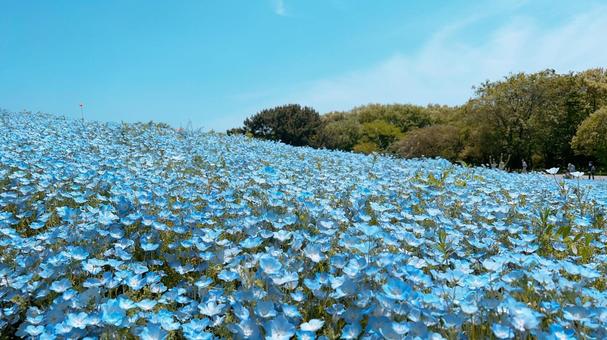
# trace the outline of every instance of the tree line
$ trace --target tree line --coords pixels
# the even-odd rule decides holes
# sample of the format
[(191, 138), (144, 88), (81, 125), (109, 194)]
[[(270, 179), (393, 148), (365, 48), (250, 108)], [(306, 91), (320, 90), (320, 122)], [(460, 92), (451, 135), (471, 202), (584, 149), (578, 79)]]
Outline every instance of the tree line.
[(561, 74), (548, 70), (530, 74), (522, 73), (508, 75), (499, 81), (487, 81), (475, 87), (473, 97), (461, 106), (394, 104), (371, 104), (354, 108), (348, 111), (331, 112), (321, 115), (314, 108), (292, 104), (263, 110), (245, 120), (242, 127), (229, 130), (229, 134), (239, 133), (265, 139), (281, 141), (293, 145), (367, 153), (378, 152), (404, 157), (438, 157), (475, 164), (488, 164), (491, 160), (502, 159), (509, 168), (520, 168), (523, 158), (530, 167), (541, 168), (564, 165), (570, 163), (583, 165), (590, 160), (607, 167), (607, 69), (598, 68), (584, 71)]

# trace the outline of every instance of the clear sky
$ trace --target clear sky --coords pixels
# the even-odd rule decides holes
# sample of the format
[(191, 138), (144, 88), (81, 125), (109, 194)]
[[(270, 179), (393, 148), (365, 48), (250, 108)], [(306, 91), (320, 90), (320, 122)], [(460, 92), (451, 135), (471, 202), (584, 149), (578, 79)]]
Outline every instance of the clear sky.
[(219, 130), (239, 126), (244, 118), (263, 108), (286, 103), (298, 103), (312, 106), (322, 113), (332, 110), (344, 110), (367, 103), (462, 104), (472, 95), (472, 86), (488, 79), (496, 80), (511, 72), (534, 71), (550, 68), (563, 72), (607, 65), (607, 1), (561, 0), (498, 1), (310, 0), (135, 1), (131, 0), (75, 1), (60, 0), (18, 1), (0, 0), (0, 107), (13, 111), (26, 109), (79, 117), (79, 103), (84, 103), (86, 118), (107, 121), (163, 121), (175, 126), (185, 126), (189, 120), (196, 127)]

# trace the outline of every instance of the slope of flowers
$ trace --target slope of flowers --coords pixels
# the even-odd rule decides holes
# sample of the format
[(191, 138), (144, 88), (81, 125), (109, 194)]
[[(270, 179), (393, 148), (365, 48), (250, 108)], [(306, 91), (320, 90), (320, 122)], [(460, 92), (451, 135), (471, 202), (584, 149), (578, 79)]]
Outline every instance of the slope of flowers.
[(177, 131), (153, 124), (108, 124), (70, 120), (54, 116), (6, 113), (0, 122), (0, 334), (37, 338), (111, 338), (134, 336), (146, 339), (181, 338), (355, 339), (454, 338), (518, 337), (561, 338), (607, 338), (607, 271), (605, 219), (607, 188), (603, 182), (562, 181), (539, 174), (517, 175), (488, 169), (459, 167), (443, 160), (404, 160), (294, 147), (239, 137)]

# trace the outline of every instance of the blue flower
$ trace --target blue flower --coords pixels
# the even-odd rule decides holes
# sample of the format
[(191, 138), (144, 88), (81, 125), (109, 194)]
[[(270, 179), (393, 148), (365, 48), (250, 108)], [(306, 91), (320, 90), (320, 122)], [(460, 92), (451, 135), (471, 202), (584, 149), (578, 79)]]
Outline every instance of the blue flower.
[(136, 303), (136, 306), (145, 311), (149, 311), (153, 309), (156, 305), (158, 303), (154, 300), (146, 299), (144, 299)]
[(68, 301), (77, 296), (78, 292), (71, 288), (63, 292), (62, 297), (63, 300)]
[(103, 225), (109, 225), (113, 223), (114, 221), (118, 219), (118, 215), (117, 217), (111, 210), (111, 208), (104, 208), (106, 209), (101, 209), (99, 212), (98, 218), (98, 222)]
[(314, 332), (310, 332), (301, 330), (299, 330), (296, 332), (296, 336), (298, 340), (314, 340), (316, 339), (316, 335)]
[(575, 335), (575, 331), (571, 329), (565, 329), (562, 325), (558, 324), (551, 324), (549, 328), (550, 334), (552, 336), (556, 339), (563, 340), (569, 340), (578, 339)]
[(205, 330), (210, 324), (210, 320), (206, 318), (202, 319), (193, 319), (186, 323), (182, 325), (182, 327), (184, 334), (187, 338), (195, 339), (198, 334), (203, 334)]
[(500, 260), (492, 259), (487, 259), (482, 261), (482, 263), (483, 267), (489, 271), (496, 272), (500, 271), (504, 263)]
[(206, 315), (211, 317), (222, 313), (225, 306), (224, 304), (218, 304), (215, 300), (211, 300), (207, 302), (199, 305), (198, 307), (200, 311), (203, 315)]
[(40, 325), (36, 326), (37, 325), (29, 325), (25, 328), (25, 332), (29, 335), (33, 337), (35, 337), (43, 333), (44, 331), (44, 327)]
[(133, 308), (137, 307), (137, 304), (124, 295), (120, 295), (117, 299), (120, 308), (124, 310), (129, 310)]
[(290, 239), (292, 235), (292, 232), (283, 229), (273, 233), (273, 237), (279, 241), (282, 242), (284, 242)]
[(589, 314), (587, 309), (581, 306), (568, 306), (563, 309), (563, 316), (566, 320), (573, 321), (586, 321), (588, 318), (588, 314)]
[(143, 340), (162, 340), (167, 338), (168, 332), (164, 330), (157, 324), (148, 322), (145, 326), (139, 328), (137, 335)]
[(240, 243), (240, 246), (247, 249), (252, 249), (257, 247), (260, 246), (263, 241), (261, 238), (257, 237), (249, 237)]
[(109, 325), (118, 326), (122, 325), (125, 319), (126, 315), (125, 311), (121, 308), (118, 300), (114, 299), (110, 299), (101, 305), (102, 318), (101, 318), (103, 322)]
[(88, 326), (89, 318), (88, 314), (83, 312), (78, 312), (80, 313), (71, 313), (67, 315), (66, 322), (70, 327), (80, 329), (84, 329)]
[(397, 334), (401, 336), (407, 334), (410, 330), (409, 324), (406, 322), (392, 322), (392, 328)]
[(81, 261), (85, 259), (89, 256), (89, 254), (84, 248), (80, 247), (71, 247), (69, 248), (68, 249), (68, 255), (74, 259), (77, 260)]
[(387, 297), (397, 300), (405, 300), (410, 295), (412, 291), (411, 287), (399, 279), (393, 278), (389, 278), (387, 283), (382, 286), (383, 290)]
[(260, 330), (256, 323), (250, 319), (246, 319), (248, 320), (243, 320), (237, 324), (233, 324), (228, 326), (231, 332), (237, 335), (237, 338), (248, 339), (257, 339), (261, 338)]
[(493, 333), (496, 338), (501, 339), (509, 339), (513, 337), (514, 337), (514, 333), (511, 328), (502, 324), (494, 323), (491, 327)]
[(287, 340), (294, 336), (296, 329), (283, 315), (279, 315), (279, 316), (272, 320), (265, 323), (264, 327), (266, 331), (266, 339), (271, 340)]
[(341, 334), (341, 339), (357, 339), (362, 330), (360, 325), (358, 323), (354, 324), (349, 324), (343, 327)]
[(308, 244), (304, 250), (305, 256), (311, 260), (316, 263), (320, 262), (325, 259), (325, 257), (321, 249), (320, 245), (316, 244)]
[(297, 319), (301, 318), (301, 314), (296, 306), (291, 305), (287, 304), (283, 304), (282, 307), (283, 312), (285, 316), (291, 319)]
[(536, 312), (530, 308), (522, 304), (518, 303), (510, 304), (509, 311), (510, 313), (512, 326), (516, 329), (522, 332), (528, 330), (532, 330), (536, 329), (539, 324), (541, 320), (542, 315)]
[(57, 281), (55, 281), (51, 284), (50, 289), (51, 290), (58, 293), (62, 293), (72, 287), (71, 281), (65, 278)]
[(140, 247), (145, 251), (153, 251), (157, 249), (158, 249), (159, 245), (158, 243), (148, 242), (141, 242)]
[(270, 318), (274, 317), (278, 314), (277, 313), (272, 302), (268, 301), (259, 301), (255, 309), (255, 314), (262, 318)]
[(129, 286), (128, 287), (134, 290), (141, 290), (145, 284), (147, 282), (139, 275), (133, 275), (129, 277), (128, 277), (125, 283)]
[(56, 323), (53, 328), (55, 334), (62, 335), (69, 334), (73, 329), (73, 327), (69, 325), (67, 321), (63, 321), (65, 322)]
[(232, 304), (232, 309), (236, 317), (241, 320), (245, 320), (249, 319), (250, 315), (249, 309), (245, 307), (241, 304), (237, 302), (233, 306)]
[(160, 310), (157, 315), (158, 321), (159, 321), (162, 328), (167, 331), (173, 331), (178, 329), (182, 326), (181, 325), (180, 323), (175, 321), (173, 312), (172, 312), (165, 310)]
[(259, 259), (259, 264), (261, 268), (265, 274), (270, 275), (278, 274), (282, 268), (282, 264), (274, 257), (268, 254), (263, 254)]
[(218, 274), (218, 278), (224, 281), (229, 282), (233, 281), (239, 278), (239, 274), (233, 271), (229, 270), (223, 270)]
[(307, 322), (301, 324), (300, 326), (301, 330), (311, 332), (315, 332), (322, 328), (324, 324), (324, 321), (319, 319), (312, 319)]
[(290, 293), (290, 294), (293, 300), (295, 300), (297, 302), (302, 302), (305, 297), (303, 293), (303, 291), (297, 291)]
[(460, 306), (462, 311), (467, 314), (473, 314), (477, 313), (479, 309), (478, 308), (477, 303), (471, 299), (467, 299), (465, 300), (460, 302)]

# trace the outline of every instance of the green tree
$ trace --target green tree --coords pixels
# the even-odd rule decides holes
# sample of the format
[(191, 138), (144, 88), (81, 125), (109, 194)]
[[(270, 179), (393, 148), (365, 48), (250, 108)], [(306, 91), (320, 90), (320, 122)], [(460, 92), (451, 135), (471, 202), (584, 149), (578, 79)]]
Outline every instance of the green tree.
[(317, 147), (323, 147), (332, 149), (351, 150), (358, 152), (369, 153), (375, 151), (387, 151), (390, 145), (408, 131), (412, 129), (428, 126), (448, 116), (443, 111), (451, 113), (452, 109), (445, 106), (434, 105), (426, 107), (406, 104), (371, 104), (363, 106), (356, 107), (350, 111), (342, 112), (331, 112), (322, 117), (322, 125), (312, 144)]
[(354, 115), (361, 124), (370, 123), (376, 121), (383, 121), (397, 127), (401, 132), (405, 132), (413, 128), (417, 128), (427, 126), (433, 123), (432, 119), (427, 111), (425, 107), (407, 104), (371, 104), (363, 106), (357, 107), (351, 110), (350, 114)]
[(592, 157), (596, 159), (603, 165), (607, 165), (607, 106), (600, 109), (586, 118), (579, 126), (576, 133), (571, 142), (572, 147), (577, 153), (588, 157)]
[(597, 110), (596, 105), (602, 103), (606, 97), (607, 92), (602, 95), (598, 88), (591, 88), (599, 83), (589, 84), (589, 76), (597, 75), (591, 71), (587, 74), (578, 74), (570, 73), (551, 77), (545, 85), (545, 92), (548, 102), (541, 110), (530, 118), (529, 123), (531, 130), (532, 143), (530, 148), (532, 155), (543, 160), (545, 164), (540, 165), (549, 166), (555, 164), (563, 164), (577, 161), (576, 156), (571, 146), (571, 140), (575, 135), (578, 127), (584, 119)]
[(486, 82), (477, 88), (476, 95), (461, 109), (464, 113), (459, 124), (466, 139), (466, 144), (462, 155), (476, 162), (486, 161), (489, 157), (503, 154), (507, 159), (510, 155), (511, 165), (518, 166), (522, 158), (545, 164), (533, 164), (546, 166), (574, 161), (575, 157), (570, 142), (576, 131), (577, 126), (592, 112), (593, 103), (600, 103), (603, 99), (600, 84), (602, 71), (594, 71), (587, 74), (557, 74), (552, 69), (531, 74), (515, 74), (494, 82)]
[(360, 138), (361, 130), (361, 124), (354, 118), (343, 113), (331, 113), (323, 116), (321, 119), (322, 122), (313, 140), (312, 146), (320, 148), (324, 148), (351, 151), (358, 142)]
[(391, 146), (391, 151), (400, 156), (409, 158), (412, 157), (441, 157), (453, 161), (458, 159), (463, 147), (460, 136), (460, 131), (456, 126), (439, 124), (413, 130), (409, 132), (402, 138)]
[(581, 91), (582, 89), (586, 95), (586, 99), (589, 111), (594, 112), (603, 106), (607, 104), (607, 69), (603, 68), (597, 68), (584, 71), (577, 75), (583, 80)]
[(244, 127), (237, 132), (249, 133), (254, 137), (265, 139), (280, 141), (290, 145), (299, 146), (310, 145), (312, 138), (316, 133), (321, 123), (319, 114), (312, 107), (305, 107), (295, 104), (291, 104), (263, 110), (251, 117), (247, 118), (244, 122)]
[[(379, 119), (366, 123), (362, 124), (361, 131), (361, 138), (358, 144), (358, 150), (355, 145), (355, 151), (369, 150), (370, 145), (375, 145), (376, 147), (374, 151), (385, 151), (392, 143), (403, 135), (403, 134), (399, 128), (385, 121)], [(365, 145), (364, 148), (361, 146)]]
[(475, 138), (479, 138), (482, 142), (475, 143), (482, 149), (480, 153), (485, 159), (492, 155), (502, 154), (514, 161), (529, 157), (531, 153), (532, 130), (530, 124), (530, 119), (535, 115), (541, 115), (550, 110), (551, 103), (547, 94), (546, 82), (556, 74), (550, 70), (530, 75), (522, 73), (509, 76), (502, 81), (483, 83), (476, 91), (477, 97), (472, 99), (468, 104), (471, 115), (470, 122), (474, 128), (480, 130), (473, 134)]

